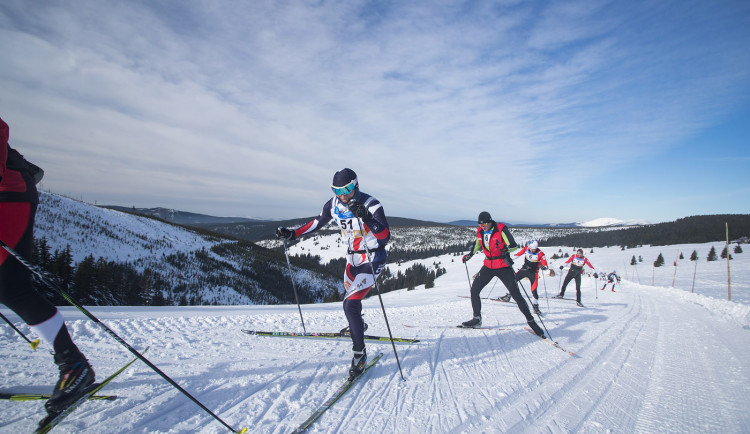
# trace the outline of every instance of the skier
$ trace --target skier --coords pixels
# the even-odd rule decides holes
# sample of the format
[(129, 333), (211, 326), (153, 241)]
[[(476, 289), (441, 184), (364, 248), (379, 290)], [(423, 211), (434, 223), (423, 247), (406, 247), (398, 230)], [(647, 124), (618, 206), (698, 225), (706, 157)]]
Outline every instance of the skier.
[[(537, 290), (539, 278), (538, 273), (538, 269), (547, 270), (548, 266), (545, 255), (538, 247), (538, 241), (532, 239), (527, 246), (514, 255), (517, 257), (525, 254), (525, 258), (524, 265), (515, 274), (516, 281), (519, 282), (526, 277), (531, 283), (531, 291), (533, 296), (532, 303), (532, 308), (537, 315), (541, 315), (538, 303), (538, 295)], [(499, 299), (508, 302), (512, 296), (508, 293)]]
[(610, 291), (615, 292), (615, 285), (620, 282), (620, 277), (616, 274), (616, 270), (614, 270), (614, 271), (608, 274), (606, 278), (607, 280), (601, 289), (602, 290), (606, 289), (607, 284), (612, 283), (612, 287)]
[[(12, 257), (4, 249), (0, 249), (0, 302), (15, 312), (33, 331), (52, 347), (54, 363), (59, 367), (59, 378), (55, 386), (51, 397), (45, 404), (45, 408), (50, 415), (56, 415), (84, 394), (86, 390), (95, 380), (94, 370), (71, 338), (61, 314), (53, 304), (33, 289), (30, 271), (19, 261)], [(0, 239), (27, 260), (31, 259), (33, 240), (33, 228), (39, 199), (35, 183), (24, 160), (9, 144), (9, 126), (0, 117)]]
[[(353, 357), (349, 373), (351, 377), (355, 377), (363, 371), (367, 358), (364, 340), (364, 333), (366, 326), (362, 318), (362, 300), (374, 285), (377, 278), (384, 268), (387, 255), (385, 247), (390, 238), (389, 226), (381, 203), (373, 197), (359, 190), (357, 175), (353, 170), (346, 168), (335, 173), (331, 187), (335, 196), (325, 203), (319, 216), (297, 229), (278, 228), (276, 232), (277, 237), (290, 241), (318, 230), (334, 219), (340, 228), (348, 249), (346, 257), (347, 264), (344, 276), (345, 294), (343, 304), (343, 309), (349, 325), (350, 334), (353, 344)], [(368, 262), (368, 248), (372, 258), (372, 263)]]
[(570, 257), (564, 264), (571, 264), (569, 271), (564, 279), (561, 291), (555, 298), (563, 298), (567, 285), (571, 280), (575, 279), (577, 296), (576, 297), (577, 305), (580, 307), (584, 307), (581, 302), (581, 275), (583, 271), (583, 266), (587, 265), (593, 270), (595, 269), (588, 260), (588, 259), (584, 257), (584, 253), (582, 249), (578, 249), (576, 255)]
[(463, 256), (462, 261), (465, 263), (481, 248), (485, 256), (484, 263), (473, 283), (470, 290), (473, 315), (472, 319), (462, 323), (462, 327), (473, 328), (482, 327), (480, 293), (493, 277), (500, 279), (506, 287), (526, 319), (528, 324), (537, 335), (544, 338), (544, 333), (535, 321), (526, 302), (523, 298), (517, 285), (512, 266), (513, 262), (510, 256), (511, 249), (515, 250), (519, 247), (505, 224), (495, 222), (487, 211), (482, 211), (478, 217), (477, 239), (473, 248), (467, 255)]

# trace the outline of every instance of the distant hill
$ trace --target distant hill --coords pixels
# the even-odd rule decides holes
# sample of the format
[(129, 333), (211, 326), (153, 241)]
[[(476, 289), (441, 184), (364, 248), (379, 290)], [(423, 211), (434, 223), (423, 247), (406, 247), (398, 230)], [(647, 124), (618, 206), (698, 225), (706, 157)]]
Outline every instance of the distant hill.
[(142, 208), (115, 206), (102, 206), (105, 208), (133, 214), (155, 217), (173, 223), (190, 226), (205, 224), (218, 224), (263, 222), (265, 220), (259, 220), (240, 217), (219, 217), (182, 211), (158, 207), (156, 208)]

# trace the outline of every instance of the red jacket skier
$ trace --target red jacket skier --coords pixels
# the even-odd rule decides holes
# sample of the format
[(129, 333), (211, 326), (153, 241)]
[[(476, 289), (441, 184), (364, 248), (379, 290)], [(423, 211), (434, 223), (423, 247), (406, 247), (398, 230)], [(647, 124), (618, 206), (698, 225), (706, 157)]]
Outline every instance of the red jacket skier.
[(535, 321), (526, 302), (521, 295), (514, 275), (512, 266), (513, 262), (510, 256), (511, 249), (515, 250), (518, 246), (516, 242), (506, 226), (493, 220), (488, 212), (484, 211), (478, 215), (478, 222), (477, 239), (471, 252), (463, 257), (464, 264), (481, 248), (485, 256), (484, 263), (470, 289), (473, 316), (471, 320), (461, 323), (464, 328), (477, 328), (482, 326), (480, 291), (495, 277), (502, 281), (526, 318), (528, 324), (537, 335), (544, 338), (544, 333)]
[[(59, 379), (49, 400), (44, 405), (51, 417), (56, 415), (84, 393), (86, 388), (95, 381), (94, 372), (87, 360), (72, 341), (61, 314), (56, 307), (32, 288), (30, 272), (22, 263), (14, 258), (4, 249), (0, 249), (0, 302), (15, 312), (35, 333), (43, 338), (53, 349), (54, 362), (59, 366)], [(9, 146), (9, 126), (0, 118), (0, 239), (25, 259), (30, 260), (33, 247), (33, 228), (38, 202), (38, 193), (30, 170), (22, 156)]]

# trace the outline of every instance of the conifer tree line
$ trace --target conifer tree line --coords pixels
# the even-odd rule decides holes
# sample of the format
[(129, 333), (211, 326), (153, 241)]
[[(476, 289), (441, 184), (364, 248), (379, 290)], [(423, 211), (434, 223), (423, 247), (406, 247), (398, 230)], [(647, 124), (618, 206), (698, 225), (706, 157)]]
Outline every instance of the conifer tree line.
[(730, 235), (732, 239), (750, 235), (750, 214), (725, 214), (720, 215), (691, 216), (671, 222), (617, 230), (603, 230), (588, 232), (575, 233), (562, 236), (553, 236), (544, 240), (545, 245), (593, 247), (620, 246), (632, 248), (642, 245), (667, 245), (697, 243), (703, 243), (726, 240), (725, 223), (729, 226)]

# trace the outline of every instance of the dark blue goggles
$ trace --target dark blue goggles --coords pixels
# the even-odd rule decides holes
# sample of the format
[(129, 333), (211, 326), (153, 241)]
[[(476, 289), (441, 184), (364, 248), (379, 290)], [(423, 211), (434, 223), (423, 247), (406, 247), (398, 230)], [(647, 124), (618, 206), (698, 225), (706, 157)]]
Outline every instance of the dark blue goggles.
[(355, 190), (356, 186), (356, 179), (342, 187), (331, 186), (333, 192), (338, 196), (350, 194), (351, 192)]

